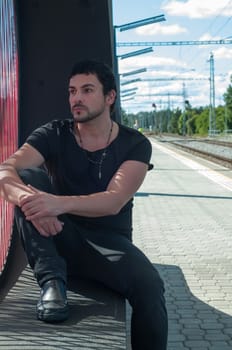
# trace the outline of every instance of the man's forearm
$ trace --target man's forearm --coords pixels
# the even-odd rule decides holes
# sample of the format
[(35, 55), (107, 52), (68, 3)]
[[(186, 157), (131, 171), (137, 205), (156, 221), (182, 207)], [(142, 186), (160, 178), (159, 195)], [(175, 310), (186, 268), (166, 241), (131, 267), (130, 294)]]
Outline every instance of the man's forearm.
[(9, 202), (16, 205), (19, 205), (20, 198), (28, 194), (33, 193), (33, 191), (24, 184), (18, 175), (16, 170), (10, 165), (5, 164), (7, 165), (2, 164), (4, 165), (0, 165), (0, 196)]
[(75, 215), (90, 217), (95, 217), (113, 215), (117, 214), (125, 203), (120, 199), (120, 196), (112, 191), (104, 191), (106, 192), (101, 192), (85, 196), (67, 196), (61, 197), (63, 208), (64, 213), (69, 213)]

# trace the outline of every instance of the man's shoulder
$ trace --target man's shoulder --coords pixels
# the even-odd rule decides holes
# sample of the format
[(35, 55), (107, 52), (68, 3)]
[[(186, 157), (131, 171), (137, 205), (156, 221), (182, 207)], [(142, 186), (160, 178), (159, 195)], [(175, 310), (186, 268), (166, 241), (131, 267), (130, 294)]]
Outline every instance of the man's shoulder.
[(128, 140), (133, 140), (138, 142), (145, 141), (149, 142), (148, 138), (146, 136), (136, 129), (120, 124), (119, 123), (119, 127), (121, 135)]
[(70, 129), (71, 125), (71, 119), (53, 119), (41, 125), (34, 130), (32, 132), (27, 138), (26, 142), (31, 142), (31, 140), (38, 140), (36, 139), (52, 138), (53, 140), (53, 137), (61, 134), (64, 129)]
[(37, 132), (48, 135), (54, 134), (59, 135), (64, 132), (63, 131), (72, 129), (73, 125), (73, 120), (68, 118), (64, 119), (53, 119), (34, 130), (34, 133), (39, 133)]
[(119, 127), (122, 132), (128, 135), (131, 135), (143, 138), (145, 137), (141, 132), (136, 129), (133, 128), (122, 124), (119, 124)]
[(54, 119), (47, 124), (48, 125), (49, 125), (53, 128), (60, 128), (58, 129), (71, 128), (73, 125), (73, 120), (70, 118), (67, 118), (63, 119)]

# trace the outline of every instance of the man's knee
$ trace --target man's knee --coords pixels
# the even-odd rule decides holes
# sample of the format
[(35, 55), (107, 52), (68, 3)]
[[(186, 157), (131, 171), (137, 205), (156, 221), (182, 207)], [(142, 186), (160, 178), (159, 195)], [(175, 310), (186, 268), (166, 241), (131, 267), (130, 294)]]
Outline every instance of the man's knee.
[(29, 184), (33, 186), (38, 189), (48, 192), (51, 192), (52, 190), (51, 183), (47, 173), (43, 169), (34, 167), (36, 168), (31, 168), (20, 170), (19, 169), (18, 174), (23, 182), (27, 185)]

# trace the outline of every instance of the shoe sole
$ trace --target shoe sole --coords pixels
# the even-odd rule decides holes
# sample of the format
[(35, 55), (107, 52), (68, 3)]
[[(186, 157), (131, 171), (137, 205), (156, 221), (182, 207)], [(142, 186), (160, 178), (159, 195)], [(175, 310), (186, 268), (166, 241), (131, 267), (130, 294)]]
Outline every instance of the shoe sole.
[(66, 321), (69, 315), (69, 311), (68, 307), (60, 310), (53, 310), (55, 311), (49, 310), (37, 311), (37, 319), (48, 323), (56, 323)]

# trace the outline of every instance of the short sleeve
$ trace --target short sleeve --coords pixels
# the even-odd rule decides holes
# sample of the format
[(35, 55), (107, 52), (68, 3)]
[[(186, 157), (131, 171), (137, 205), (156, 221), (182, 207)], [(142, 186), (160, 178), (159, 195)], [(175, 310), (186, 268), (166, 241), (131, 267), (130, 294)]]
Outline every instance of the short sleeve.
[(52, 149), (54, 148), (54, 144), (56, 141), (56, 131), (54, 128), (54, 123), (50, 123), (46, 124), (34, 130), (29, 136), (26, 140), (26, 144), (27, 143), (34, 147), (37, 151), (41, 153), (45, 160), (45, 161), (49, 159), (51, 157), (52, 153)]
[(151, 143), (150, 142), (148, 139), (144, 137), (141, 141), (134, 145), (134, 147), (128, 152), (127, 157), (128, 160), (135, 160), (143, 162), (147, 164), (151, 163), (150, 162), (152, 151)]

